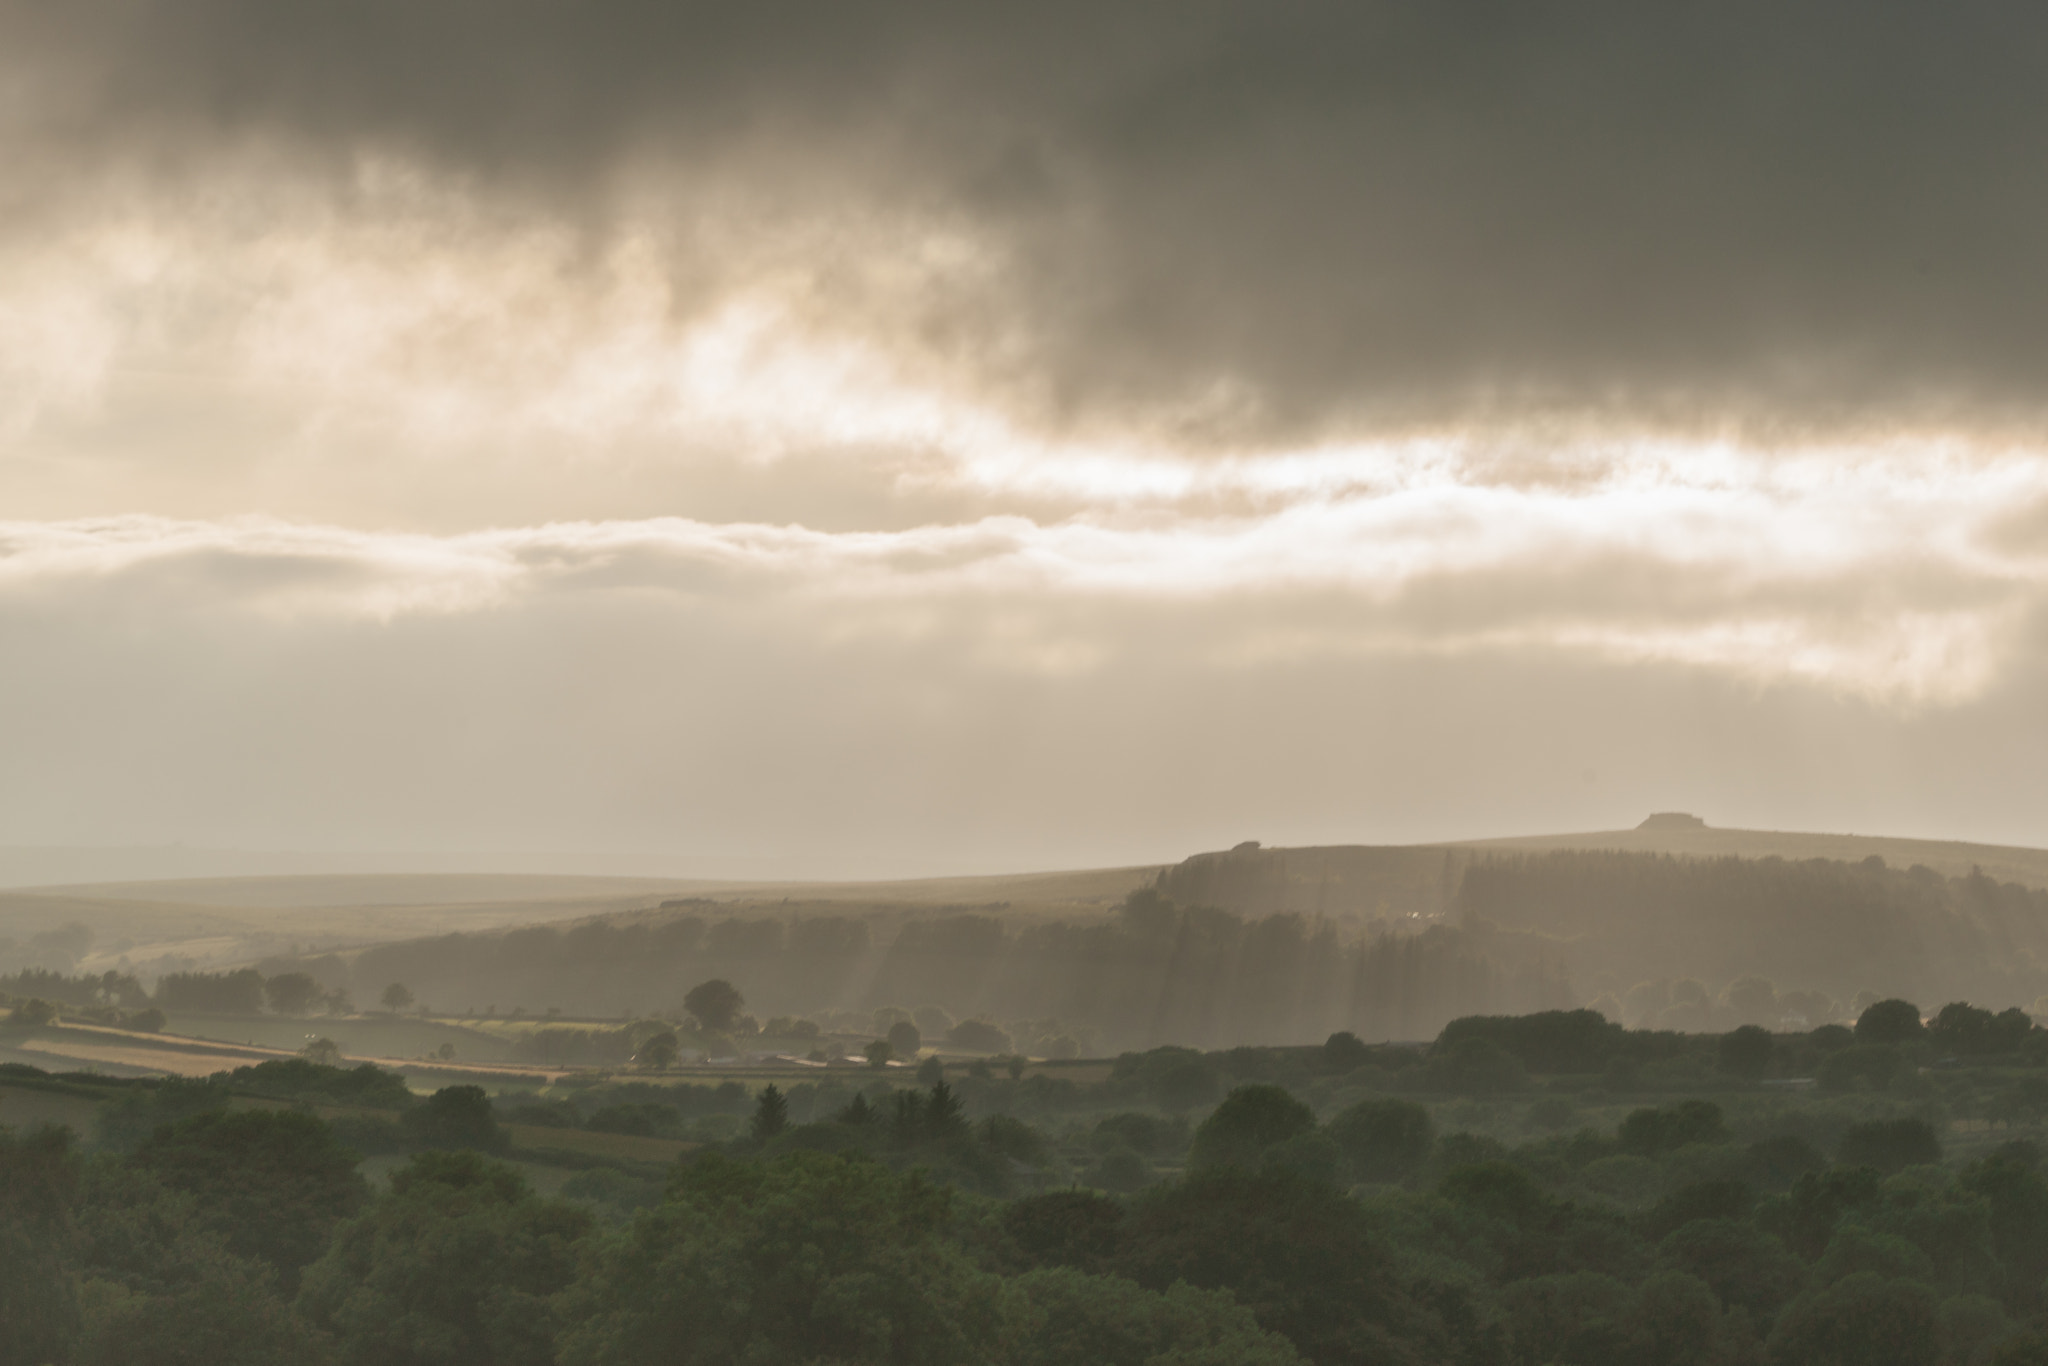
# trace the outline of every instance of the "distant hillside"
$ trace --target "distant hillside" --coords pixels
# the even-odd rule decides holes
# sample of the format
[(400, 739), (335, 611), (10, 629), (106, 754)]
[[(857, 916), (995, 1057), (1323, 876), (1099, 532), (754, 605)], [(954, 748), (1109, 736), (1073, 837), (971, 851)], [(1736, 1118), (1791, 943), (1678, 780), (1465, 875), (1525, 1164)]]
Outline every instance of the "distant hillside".
[[(33, 966), (62, 971), (135, 967), (149, 977), (160, 971), (220, 967), (318, 948), (343, 950), (422, 935), (480, 931), (601, 916), (659, 915), (662, 904), (686, 900), (731, 907), (735, 916), (788, 915), (794, 906), (845, 906), (888, 927), (964, 907), (997, 907), (1020, 919), (1102, 914), (1158, 875), (1158, 867), (922, 879), (874, 883), (774, 883), (508, 873), (347, 873), (160, 879), (0, 891), (0, 973)], [(61, 952), (30, 941), (71, 924), (91, 931), (85, 952)]]
[(1232, 850), (1196, 854), (1162, 873), (1159, 888), (1181, 904), (1210, 905), (1244, 914), (1296, 913), (1368, 920), (1434, 919), (1449, 912), (1465, 867), (1497, 853), (1578, 850), (1669, 854), (1684, 857), (1820, 859), (1857, 864), (1875, 855), (1899, 870), (1921, 865), (1947, 877), (1967, 876), (1975, 869), (1996, 881), (2048, 889), (2048, 850), (1884, 837), (1722, 829), (1661, 819), (1630, 830), (1509, 837), (1431, 845), (1265, 848), (1249, 842)]

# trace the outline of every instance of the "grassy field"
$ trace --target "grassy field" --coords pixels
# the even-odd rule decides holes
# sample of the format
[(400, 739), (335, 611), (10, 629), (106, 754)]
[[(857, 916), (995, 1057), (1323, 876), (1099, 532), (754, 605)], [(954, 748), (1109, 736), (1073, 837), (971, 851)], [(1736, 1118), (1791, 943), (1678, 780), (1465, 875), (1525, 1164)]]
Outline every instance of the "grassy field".
[(2048, 886), (2048, 850), (1944, 841), (1861, 835), (1744, 830), (1698, 827), (1512, 837), (1465, 842), (1441, 847), (1469, 850), (1531, 851), (1589, 849), (1666, 853), (1696, 857), (1815, 859), (1858, 862), (1875, 854), (1897, 869), (1921, 864), (1947, 876), (1964, 876), (1977, 867), (1992, 878), (2038, 888)]
[(294, 1052), (315, 1038), (330, 1038), (350, 1057), (412, 1059), (435, 1055), (443, 1044), (452, 1045), (457, 1062), (498, 1063), (512, 1060), (510, 1042), (496, 1035), (449, 1020), (408, 1016), (378, 1015), (289, 1017), (204, 1015), (179, 1012), (168, 1015), (164, 1032), (194, 1038), (216, 1040)]

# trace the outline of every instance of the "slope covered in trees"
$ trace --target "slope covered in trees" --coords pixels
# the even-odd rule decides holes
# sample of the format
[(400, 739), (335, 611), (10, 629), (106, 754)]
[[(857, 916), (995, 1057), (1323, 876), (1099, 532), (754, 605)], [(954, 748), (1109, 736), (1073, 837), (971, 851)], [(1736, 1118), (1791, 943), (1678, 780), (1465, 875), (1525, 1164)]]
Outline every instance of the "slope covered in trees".
[[(596, 1163), (544, 1186), (501, 1122), (612, 1123), (620, 1097), (532, 1098), (455, 1085), (422, 1100), (378, 1070), (271, 1064), (204, 1082), (115, 1082), (8, 1071), (0, 1082), (119, 1093), (93, 1142), (56, 1130), (0, 1130), (0, 1360), (84, 1366), (137, 1361), (247, 1366), (637, 1366), (662, 1362), (832, 1361), (854, 1366), (1381, 1366), (2037, 1366), (2048, 1357), (2048, 1182), (2037, 1141), (2047, 1108), (1999, 1110), (2001, 1096), (2041, 1086), (2048, 1031), (1959, 1001), (1933, 1012), (1886, 1000), (1846, 1027), (1765, 1036), (1754, 1060), (1744, 1038), (1630, 1031), (1585, 1011), (1457, 1020), (1426, 1049), (1376, 1048), (1341, 1034), (1316, 1047), (1132, 1053), (1091, 1085), (977, 1075), (792, 1094), (624, 1083), (648, 1110), (670, 1089), (701, 1113), (696, 1144), (666, 1168)], [(1821, 1090), (1792, 1093), (1766, 1083), (1818, 1065)], [(1827, 1065), (1856, 1055), (1893, 1058), (1885, 1075)], [(388, 1154), (387, 1176), (367, 1177), (351, 1144)], [(290, 1103), (329, 1106), (332, 1124)]]
[(580, 1014), (675, 1013), (686, 988), (713, 976), (735, 982), (760, 1017), (932, 1006), (955, 1018), (984, 1017), (1036, 1037), (1048, 1020), (1103, 1051), (1170, 1043), (1202, 1047), (1312, 1040), (1342, 1029), (1370, 1039), (1430, 1038), (1451, 1018), (1594, 1003), (1615, 1018), (1687, 1029), (1814, 1024), (1852, 1014), (1860, 1002), (1892, 995), (2028, 1006), (2048, 991), (2048, 893), (1976, 874), (1958, 877), (1864, 863), (1563, 851), (1414, 865), (1417, 894), (1442, 902), (1438, 911), (1359, 922), (1287, 911), (1258, 915), (1187, 902), (1172, 894), (1191, 885), (1183, 864), (1106, 916), (1033, 919), (993, 905), (898, 921), (891, 938), (877, 922), (820, 909), (679, 902), (662, 915), (406, 941), (300, 964), (274, 959), (266, 971), (302, 970), (358, 1000), (374, 1000), (394, 981), (444, 1012), (557, 1008)]

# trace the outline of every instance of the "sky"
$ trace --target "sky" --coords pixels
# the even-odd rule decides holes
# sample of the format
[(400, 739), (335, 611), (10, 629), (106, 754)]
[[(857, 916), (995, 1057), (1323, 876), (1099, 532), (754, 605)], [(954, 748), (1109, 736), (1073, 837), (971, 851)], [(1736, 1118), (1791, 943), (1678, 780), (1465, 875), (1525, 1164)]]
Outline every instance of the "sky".
[(2016, 4), (1036, 4), (1028, 6), (207, 0), (0, 4), (0, 844), (617, 856), (619, 869), (759, 876), (884, 876), (1155, 862), (1233, 843), (1382, 843), (1618, 827), (1676, 808), (1718, 825), (2048, 842), (2048, 11)]

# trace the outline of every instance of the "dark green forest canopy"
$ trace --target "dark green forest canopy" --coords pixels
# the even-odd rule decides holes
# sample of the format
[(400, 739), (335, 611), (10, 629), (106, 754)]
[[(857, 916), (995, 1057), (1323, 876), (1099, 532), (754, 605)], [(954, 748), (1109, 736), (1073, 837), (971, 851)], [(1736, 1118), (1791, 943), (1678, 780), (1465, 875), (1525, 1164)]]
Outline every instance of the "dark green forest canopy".
[[(122, 1082), (9, 1069), (0, 1082), (96, 1099), (113, 1124), (89, 1147), (60, 1131), (0, 1132), (0, 1359), (83, 1366), (117, 1362), (604, 1363), (791, 1361), (979, 1363), (1441, 1363), (1458, 1366), (1884, 1362), (2019, 1366), (2048, 1352), (2048, 1185), (2036, 1136), (2048, 1135), (2048, 1034), (1959, 1001), (1932, 1013), (1892, 1000), (1868, 1008), (1856, 1028), (1770, 1034), (1761, 1075), (1723, 1037), (1622, 1029), (1586, 1011), (1457, 1019), (1427, 1048), (1376, 1047), (1342, 1035), (1312, 1047), (1134, 1051), (1089, 1085), (972, 1074), (913, 1088), (879, 1075), (848, 1095), (808, 1081), (764, 1092), (613, 1079), (534, 1099), (456, 1087), (382, 1111), (334, 1098), (395, 1099), (389, 1074), (300, 1063), (250, 1068), (203, 1082)], [(546, 1106), (557, 1125), (598, 1127), (632, 1106), (680, 1124), (730, 1121), (663, 1171), (600, 1163), (538, 1181), (548, 1154), (508, 1144)], [(1813, 1064), (1882, 1054), (1892, 1064), (1814, 1083)], [(343, 1136), (382, 1153), (369, 1180)]]

